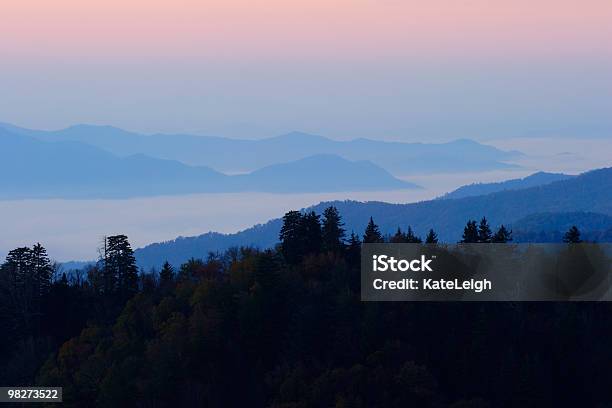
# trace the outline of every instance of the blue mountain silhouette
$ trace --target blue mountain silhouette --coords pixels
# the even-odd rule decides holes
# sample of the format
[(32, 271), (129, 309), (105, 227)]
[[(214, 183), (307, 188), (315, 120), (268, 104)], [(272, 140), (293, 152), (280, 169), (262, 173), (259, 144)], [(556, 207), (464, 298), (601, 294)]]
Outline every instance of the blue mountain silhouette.
[(461, 187), (440, 197), (443, 199), (453, 199), (481, 195), (508, 190), (514, 190), (543, 185), (562, 180), (570, 179), (575, 176), (559, 173), (537, 172), (529, 176), (522, 178), (509, 180), (500, 182), (488, 183), (475, 183)]
[[(307, 209), (320, 213), (330, 205), (336, 206), (342, 215), (347, 230), (362, 234), (371, 215), (384, 234), (392, 234), (398, 226), (404, 229), (410, 225), (416, 233), (424, 236), (430, 228), (434, 228), (443, 242), (457, 242), (460, 238), (467, 219), (479, 219), (486, 216), (492, 226), (496, 227), (503, 223), (526, 228), (520, 233), (536, 230), (548, 231), (560, 229), (573, 221), (578, 223), (578, 227), (593, 228), (596, 222), (612, 215), (612, 167), (587, 172), (575, 177), (535, 187), (497, 192), (484, 195), (448, 200), (438, 199), (408, 204), (394, 204), (379, 202), (335, 201), (321, 203)], [(205, 257), (209, 251), (221, 251), (233, 246), (256, 246), (262, 248), (271, 247), (277, 243), (282, 220), (278, 218), (234, 234), (207, 233), (196, 237), (184, 237), (171, 241), (149, 245), (136, 251), (138, 262), (145, 267), (158, 266), (166, 260), (178, 265), (192, 257)], [(556, 213), (540, 223), (525, 217), (536, 214), (540, 221), (545, 213)], [(584, 216), (580, 213), (598, 213)], [(562, 213), (575, 213), (570, 216)]]
[(0, 127), (0, 150), (4, 154), (0, 164), (0, 199), (29, 198), (105, 198), (212, 192), (239, 192), (243, 191), (286, 192), (372, 191), (414, 188), (418, 186), (398, 179), (370, 162), (353, 162), (334, 155), (313, 156), (294, 162), (270, 166), (246, 175), (229, 176), (204, 166), (191, 166), (172, 160), (154, 158), (141, 154), (137, 154), (121, 157), (85, 143), (70, 141), (47, 142), (22, 134), (14, 134)]
[(194, 166), (209, 166), (221, 172), (246, 172), (282, 162), (293, 161), (320, 154), (333, 154), (352, 161), (368, 160), (396, 175), (407, 175), (417, 173), (470, 171), (482, 171), (518, 167), (506, 162), (521, 154), (515, 151), (507, 152), (466, 139), (441, 144), (388, 142), (365, 139), (338, 141), (319, 136), (296, 132), (260, 140), (249, 140), (179, 134), (162, 134), (144, 135), (109, 126), (78, 125), (55, 131), (30, 130), (7, 124), (0, 125), (13, 133), (25, 135), (45, 141), (69, 141), (86, 143), (120, 156), (143, 154), (153, 157), (179, 161)]

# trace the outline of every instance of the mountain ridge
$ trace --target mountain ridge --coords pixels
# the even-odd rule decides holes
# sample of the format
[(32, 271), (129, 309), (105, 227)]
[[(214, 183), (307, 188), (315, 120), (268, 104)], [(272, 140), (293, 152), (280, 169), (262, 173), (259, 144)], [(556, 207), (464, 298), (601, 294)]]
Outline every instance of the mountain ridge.
[(559, 173), (551, 173), (540, 171), (525, 177), (498, 182), (488, 183), (474, 183), (460, 187), (450, 192), (443, 195), (438, 199), (455, 199), (481, 195), (508, 190), (515, 190), (543, 185), (558, 181), (569, 179), (576, 176)]
[(311, 156), (300, 161), (271, 166), (265, 170), (244, 175), (227, 175), (205, 166), (189, 166), (174, 160), (155, 158), (140, 153), (121, 157), (88, 144), (72, 141), (45, 142), (25, 135), (13, 134), (0, 127), (0, 150), (6, 155), (0, 163), (0, 199), (41, 198), (119, 198), (200, 193), (244, 192), (248, 191), (297, 193), (310, 192), (355, 191), (375, 191), (418, 188), (415, 184), (397, 179), (383, 169), (371, 163), (350, 161), (333, 155), (323, 157)]
[(335, 154), (347, 160), (368, 160), (397, 176), (433, 172), (480, 171), (516, 168), (516, 164), (508, 163), (521, 153), (513, 151), (503, 151), (494, 147), (465, 139), (444, 143), (412, 143), (381, 141), (363, 138), (346, 141), (338, 141), (326, 137), (299, 132), (291, 132), (287, 134), (258, 140), (224, 138), (213, 136), (200, 136), (184, 134), (154, 134), (146, 135), (110, 126), (98, 125), (77, 125), (64, 129), (51, 131), (35, 130), (0, 123), (0, 127), (9, 128), (14, 132), (46, 141), (63, 141), (70, 140), (90, 144), (119, 156), (141, 153), (152, 157), (176, 160), (192, 166), (204, 165), (223, 172), (247, 172), (284, 161), (292, 161), (316, 154)]
[[(587, 172), (566, 180), (557, 181), (549, 184), (517, 190), (508, 190), (484, 195), (448, 200), (437, 199), (408, 204), (394, 204), (372, 201), (368, 202), (340, 201), (323, 202), (303, 210), (321, 213), (329, 204), (337, 207), (346, 225), (347, 232), (362, 233), (371, 215), (382, 232), (388, 234), (394, 233), (398, 226), (404, 229), (410, 225), (417, 234), (424, 236), (429, 228), (434, 228), (443, 242), (455, 242), (459, 240), (466, 221), (470, 219), (480, 220), (485, 215), (492, 226), (496, 227), (503, 223), (509, 225), (532, 214), (548, 213), (589, 212), (612, 216), (612, 168), (604, 168)], [(277, 218), (233, 234), (210, 233), (150, 245), (136, 250), (136, 257), (141, 265), (154, 266), (165, 260), (179, 264), (189, 258), (205, 256), (209, 251), (221, 251), (232, 246), (248, 246), (269, 247), (277, 243), (281, 222), (281, 218)]]

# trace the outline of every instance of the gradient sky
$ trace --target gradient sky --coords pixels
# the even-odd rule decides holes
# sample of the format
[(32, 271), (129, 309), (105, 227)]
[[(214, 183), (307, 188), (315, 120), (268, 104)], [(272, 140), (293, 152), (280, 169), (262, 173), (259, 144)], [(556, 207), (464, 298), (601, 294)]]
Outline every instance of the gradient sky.
[(110, 124), (137, 131), (192, 132), (240, 137), (263, 137), (297, 129), (339, 138), (363, 136), (388, 139), (429, 140), (462, 137), (487, 138), (515, 136), (612, 136), (612, 2), (608, 0), (471, 0), (221, 0), (217, 1), (197, 0), (3, 0), (0, 9), (0, 121), (36, 128), (57, 128), (79, 123)]

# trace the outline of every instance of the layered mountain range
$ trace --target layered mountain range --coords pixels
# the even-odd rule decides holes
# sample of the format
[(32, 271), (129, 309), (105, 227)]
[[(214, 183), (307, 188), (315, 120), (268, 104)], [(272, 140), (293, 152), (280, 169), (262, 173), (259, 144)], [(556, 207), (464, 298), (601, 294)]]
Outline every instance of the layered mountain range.
[(230, 192), (274, 192), (287, 193), (353, 191), (379, 191), (418, 188), (416, 184), (398, 179), (382, 168), (366, 160), (352, 161), (333, 154), (319, 154), (287, 162), (272, 164), (246, 174), (228, 175), (205, 166), (188, 165), (175, 160), (155, 158), (142, 154), (119, 156), (86, 143), (75, 141), (46, 141), (0, 128), (0, 147), (3, 157), (0, 161), (0, 199), (41, 198), (123, 198), (143, 196)]
[[(338, 201), (324, 202), (304, 210), (321, 214), (325, 208), (331, 205), (337, 207), (344, 220), (346, 231), (361, 234), (371, 215), (384, 234), (391, 234), (399, 227), (405, 229), (410, 225), (417, 234), (424, 235), (432, 227), (443, 242), (457, 242), (460, 238), (466, 221), (470, 219), (480, 220), (484, 215), (494, 227), (504, 224), (514, 229), (517, 241), (534, 242), (549, 242), (560, 238), (570, 225), (581, 227), (587, 238), (612, 241), (612, 168), (604, 168), (556, 181), (550, 181), (545, 177), (537, 178), (543, 182), (529, 187), (498, 191), (486, 194), (453, 199), (438, 199), (408, 204), (394, 204), (379, 202)], [(205, 257), (209, 252), (222, 251), (233, 246), (253, 246), (261, 248), (271, 247), (277, 243), (282, 220), (278, 218), (234, 234), (223, 234), (212, 232), (193, 237), (180, 237), (171, 241), (149, 245), (136, 251), (136, 256), (140, 265), (144, 267), (155, 267), (167, 260), (177, 265), (192, 257)]]
[(480, 171), (512, 168), (517, 167), (507, 162), (520, 156), (520, 152), (502, 150), (467, 139), (461, 139), (445, 143), (416, 143), (390, 142), (360, 138), (346, 141), (338, 141), (321, 136), (298, 132), (258, 140), (236, 139), (219, 137), (181, 134), (159, 134), (145, 135), (109, 126), (78, 125), (55, 131), (32, 130), (0, 123), (0, 127), (12, 133), (22, 135), (49, 142), (77, 142), (87, 144), (121, 157), (139, 154), (162, 159), (179, 161), (190, 166), (207, 166), (224, 173), (237, 173), (250, 172), (270, 165), (298, 160), (315, 155), (336, 155), (351, 161), (367, 160), (387, 170), (398, 177), (418, 173), (469, 171)]

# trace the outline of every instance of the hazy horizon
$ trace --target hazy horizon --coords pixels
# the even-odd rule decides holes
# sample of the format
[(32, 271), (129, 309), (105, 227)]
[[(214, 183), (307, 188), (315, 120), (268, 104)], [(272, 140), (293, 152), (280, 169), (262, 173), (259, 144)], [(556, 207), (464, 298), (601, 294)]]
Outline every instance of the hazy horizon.
[[(109, 125), (143, 134), (179, 133), (248, 139), (260, 139), (298, 131), (338, 140), (363, 139), (429, 143), (469, 138), (507, 150), (516, 149), (525, 152), (519, 171), (420, 175), (425, 191), (405, 196), (403, 202), (427, 198), (471, 182), (502, 180), (542, 170), (574, 173), (610, 165), (609, 152), (612, 147), (612, 43), (612, 3), (607, 0), (518, 0), (510, 2), (435, 0), (429, 1), (391, 0), (258, 0), (158, 0), (54, 1), (23, 0), (5, 2), (0, 13), (0, 90), (0, 121), (32, 129), (61, 129), (77, 124)], [(92, 246), (112, 217), (134, 241), (135, 245), (213, 230), (229, 232), (282, 215), (282, 211), (311, 204), (327, 195), (283, 195), (273, 207), (263, 199), (238, 223), (241, 206), (216, 196), (157, 198), (138, 200), (96, 200), (66, 201), (60, 206), (57, 200), (0, 201), (0, 224), (4, 228), (0, 252), (41, 240), (55, 258), (78, 259), (95, 250)], [(165, 215), (158, 220), (152, 212), (148, 219), (137, 205), (163, 209)], [(367, 197), (381, 200), (397, 198), (397, 192), (371, 193)], [(28, 219), (27, 208), (41, 213), (38, 223)], [(361, 198), (354, 193), (336, 193), (337, 198)], [(255, 195), (241, 195), (239, 202), (249, 203)], [(224, 223), (213, 219), (221, 212)], [(181, 207), (189, 215), (181, 219)]]
[(0, 223), (4, 231), (0, 239), (0, 258), (13, 248), (40, 242), (45, 245), (54, 259), (62, 261), (95, 259), (98, 242), (102, 236), (123, 233), (127, 234), (135, 248), (151, 243), (173, 239), (179, 236), (197, 235), (210, 231), (232, 233), (281, 216), (286, 211), (316, 204), (321, 201), (347, 199), (385, 201), (401, 203), (412, 202), (434, 198), (463, 185), (479, 182), (493, 182), (522, 177), (538, 171), (561, 172), (573, 174), (596, 168), (612, 166), (609, 153), (612, 149), (612, 138), (600, 139), (518, 138), (499, 140), (490, 144), (504, 150), (520, 150), (528, 154), (516, 159), (521, 168), (495, 171), (411, 175), (407, 180), (425, 186), (423, 190), (284, 194), (260, 193), (198, 194), (120, 199), (63, 200), (59, 199), (23, 200), (0, 200)]
[(167, 0), (84, 2), (69, 0), (46, 2), (26, 0), (5, 3), (0, 19), (0, 50), (4, 60), (0, 70), (0, 120), (32, 128), (62, 128), (75, 123), (108, 124), (138, 132), (188, 133), (247, 138), (259, 138), (298, 130), (339, 139), (367, 137), (376, 139), (422, 141), (540, 136), (612, 137), (612, 119), (608, 113), (612, 102), (612, 47), (607, 39), (612, 38), (612, 4), (607, 1), (547, 0), (506, 2), (437, 0), (429, 2), (386, 0), (292, 1), (264, 0), (255, 4), (245, 0), (171, 2)]

